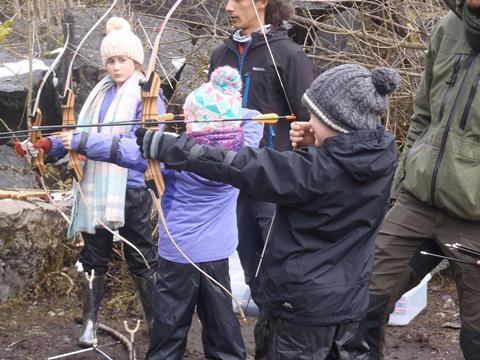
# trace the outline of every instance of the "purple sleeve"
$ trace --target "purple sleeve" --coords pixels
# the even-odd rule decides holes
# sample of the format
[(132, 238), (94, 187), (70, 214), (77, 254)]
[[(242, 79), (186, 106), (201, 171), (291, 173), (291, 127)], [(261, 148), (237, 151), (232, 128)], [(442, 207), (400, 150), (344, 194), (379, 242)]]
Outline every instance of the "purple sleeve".
[[(92, 160), (110, 162), (123, 167), (141, 172), (145, 171), (147, 167), (147, 161), (142, 156), (136, 143), (135, 131), (139, 125), (134, 125), (129, 133), (123, 134), (113, 135), (98, 133), (89, 133), (83, 152), (86, 157)], [(163, 93), (160, 91), (157, 102), (158, 110), (159, 115), (165, 113), (165, 110)], [(72, 148), (74, 151), (78, 150), (81, 137), (81, 132), (74, 134), (72, 138)], [(137, 105), (136, 118), (140, 120), (142, 109), (142, 103), (140, 99)], [(112, 144), (118, 140), (118, 149), (115, 154), (112, 154)]]
[[(258, 147), (262, 138), (263, 138), (264, 124), (258, 121), (246, 120), (247, 121), (242, 121), (241, 126), (243, 129), (245, 141), (246, 146)], [(255, 110), (243, 109), (242, 117), (246, 119), (250, 119), (260, 114), (261, 113)]]
[[(113, 163), (122, 167), (142, 172), (146, 170), (147, 164), (146, 160), (142, 157), (138, 146), (136, 143), (136, 138), (131, 134), (122, 134), (114, 135), (98, 133), (90, 133), (85, 144), (84, 149), (82, 153), (89, 159), (97, 161), (101, 161)], [(81, 133), (75, 133), (72, 138), (72, 148), (74, 151), (78, 151), (79, 141), (80, 143)], [(115, 154), (112, 154), (112, 144), (118, 140), (118, 149)]]
[(62, 142), (58, 136), (52, 136), (48, 137), (51, 141), (52, 147), (48, 155), (54, 157), (62, 157), (66, 155), (67, 151), (64, 147)]

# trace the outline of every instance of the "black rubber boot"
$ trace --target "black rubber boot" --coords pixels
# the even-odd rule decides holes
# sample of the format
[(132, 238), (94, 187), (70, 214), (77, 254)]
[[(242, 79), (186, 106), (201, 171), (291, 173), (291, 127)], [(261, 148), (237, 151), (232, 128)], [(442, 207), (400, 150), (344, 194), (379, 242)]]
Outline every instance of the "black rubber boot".
[(366, 323), (367, 327), (367, 340), (370, 351), (370, 360), (377, 360), (381, 358), (381, 353), (384, 341), (385, 331), (385, 327), (388, 316), (387, 312), (388, 302), (388, 296), (384, 295), (370, 295), (368, 311)]
[(144, 312), (149, 331), (152, 329), (154, 318), (154, 294), (156, 279), (157, 279), (156, 272), (153, 272), (148, 278), (138, 277), (134, 275), (133, 277), (136, 283), (139, 293), (140, 299)]
[[(84, 294), (83, 313), (83, 326), (81, 334), (78, 340), (78, 345), (82, 347), (92, 347), (96, 341), (96, 332), (98, 327), (97, 316), (100, 304), (103, 298), (104, 293), (105, 275), (101, 276), (93, 276), (92, 283), (91, 282), (92, 288), (90, 289), (89, 282), (85, 276), (83, 283)], [(88, 277), (87, 273), (84, 274)]]

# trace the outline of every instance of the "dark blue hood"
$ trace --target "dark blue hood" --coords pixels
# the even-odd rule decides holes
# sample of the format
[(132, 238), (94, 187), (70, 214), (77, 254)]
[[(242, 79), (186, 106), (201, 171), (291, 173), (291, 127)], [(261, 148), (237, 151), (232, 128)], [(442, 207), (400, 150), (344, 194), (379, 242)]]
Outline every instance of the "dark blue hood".
[(397, 157), (397, 150), (394, 138), (391, 133), (382, 127), (376, 129), (368, 130), (358, 130), (347, 134), (343, 134), (330, 138), (326, 139), (323, 145), (324, 149), (349, 173), (351, 177), (358, 181), (364, 182), (384, 176), (395, 166)]

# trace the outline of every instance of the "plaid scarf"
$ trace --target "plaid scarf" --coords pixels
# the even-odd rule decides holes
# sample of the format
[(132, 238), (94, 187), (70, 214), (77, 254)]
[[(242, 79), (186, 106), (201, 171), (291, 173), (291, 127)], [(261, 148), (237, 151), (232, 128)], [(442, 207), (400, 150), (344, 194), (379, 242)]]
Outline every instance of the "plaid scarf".
[[(83, 177), (80, 185), (86, 199), (81, 198), (78, 188), (74, 187), (74, 204), (72, 210), (72, 221), (68, 231), (68, 236), (72, 237), (79, 232), (95, 233), (95, 228), (99, 226), (97, 219), (102, 220), (109, 228), (118, 229), (124, 225), (124, 209), (128, 170), (111, 163), (88, 160), (85, 164), (83, 170)], [(140, 72), (136, 71), (118, 90), (105, 116), (104, 123), (127, 121), (134, 119), (136, 108), (141, 96), (139, 85), (139, 81), (145, 79)], [(98, 123), (99, 115), (103, 100), (108, 89), (114, 86), (114, 82), (108, 75), (96, 85), (88, 97), (80, 113), (78, 123), (80, 125)], [(116, 134), (125, 133), (131, 131), (131, 125), (121, 126), (103, 127), (100, 131), (104, 134)], [(99, 128), (92, 127), (90, 131), (97, 134)]]

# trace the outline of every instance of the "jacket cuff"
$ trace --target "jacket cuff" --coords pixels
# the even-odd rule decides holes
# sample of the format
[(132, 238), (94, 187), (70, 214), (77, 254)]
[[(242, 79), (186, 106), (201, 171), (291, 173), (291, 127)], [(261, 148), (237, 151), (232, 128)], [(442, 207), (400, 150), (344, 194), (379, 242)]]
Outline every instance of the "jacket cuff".
[(78, 132), (73, 134), (72, 137), (72, 141), (71, 145), (72, 151), (73, 151), (86, 156), (86, 145), (88, 138), (89, 134), (86, 132), (81, 131), (83, 132)]
[(51, 142), (52, 146), (49, 153), (51, 152), (51, 153), (55, 155), (52, 156), (56, 156), (55, 154), (64, 154), (66, 150), (65, 149), (62, 142), (58, 136), (52, 136), (48, 137)]

